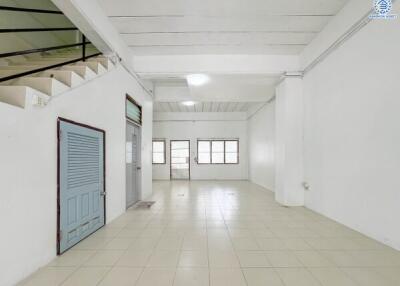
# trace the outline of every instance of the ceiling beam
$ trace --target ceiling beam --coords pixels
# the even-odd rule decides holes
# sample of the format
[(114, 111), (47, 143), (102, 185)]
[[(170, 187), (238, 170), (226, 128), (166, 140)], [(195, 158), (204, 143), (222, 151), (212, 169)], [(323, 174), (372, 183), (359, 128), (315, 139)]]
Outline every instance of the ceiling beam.
[(328, 15), (335, 14), (342, 7), (344, 0), (282, 0), (278, 1), (270, 0), (253, 0), (249, 1), (237, 0), (221, 0), (217, 1), (213, 0), (194, 1), (190, 0), (149, 0), (145, 1), (139, 0), (99, 0), (100, 3), (107, 12), (109, 16), (156, 16), (160, 15), (171, 16), (189, 15), (200, 16), (237, 16), (242, 17), (249, 16), (288, 15)]
[(297, 71), (299, 68), (298, 56), (294, 55), (205, 55), (162, 55), (158, 56), (133, 56), (135, 71), (142, 76), (146, 77), (159, 75), (182, 76), (193, 73), (222, 74), (253, 74), (280, 75), (288, 71)]
[[(155, 86), (154, 95), (155, 93), (154, 100), (158, 102), (180, 102), (187, 101), (210, 102), (234, 102), (239, 103), (246, 102), (263, 102), (267, 101), (275, 95), (275, 89), (274, 85), (268, 86), (266, 85), (261, 92), (254, 90), (238, 87), (238, 91), (234, 92), (224, 91), (220, 89), (219, 91), (213, 89), (202, 91), (195, 88), (191, 89), (186, 86), (176, 87), (178, 86)], [(246, 96), (243, 96), (244, 92)]]
[(247, 112), (154, 112), (153, 117), (153, 122), (172, 121), (229, 121), (247, 121)]

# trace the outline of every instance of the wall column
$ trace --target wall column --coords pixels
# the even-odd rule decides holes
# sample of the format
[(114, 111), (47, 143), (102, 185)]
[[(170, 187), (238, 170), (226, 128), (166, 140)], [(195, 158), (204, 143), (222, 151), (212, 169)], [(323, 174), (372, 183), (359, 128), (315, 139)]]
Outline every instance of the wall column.
[(276, 201), (285, 206), (304, 206), (304, 189), (302, 185), (303, 181), (303, 85), (302, 78), (298, 77), (287, 77), (276, 87), (276, 168), (275, 197)]

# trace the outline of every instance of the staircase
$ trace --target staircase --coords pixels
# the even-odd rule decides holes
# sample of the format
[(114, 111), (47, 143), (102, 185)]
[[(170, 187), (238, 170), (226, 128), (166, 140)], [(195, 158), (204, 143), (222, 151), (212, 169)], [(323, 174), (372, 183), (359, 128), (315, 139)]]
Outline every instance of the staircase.
[[(46, 52), (38, 54), (33, 54), (16, 56), (4, 59), (0, 63), (0, 79), (34, 70), (43, 69), (39, 72), (9, 80), (0, 82), (0, 102), (27, 109), (36, 106), (44, 106), (54, 97), (64, 93), (104, 74), (115, 66), (107, 57), (101, 55), (88, 58), (84, 61), (72, 62), (81, 57), (81, 51), (74, 49), (65, 49), (61, 51)], [(54, 68), (45, 69), (45, 67), (58, 66)], [(67, 63), (65, 65), (57, 66), (63, 63)]]

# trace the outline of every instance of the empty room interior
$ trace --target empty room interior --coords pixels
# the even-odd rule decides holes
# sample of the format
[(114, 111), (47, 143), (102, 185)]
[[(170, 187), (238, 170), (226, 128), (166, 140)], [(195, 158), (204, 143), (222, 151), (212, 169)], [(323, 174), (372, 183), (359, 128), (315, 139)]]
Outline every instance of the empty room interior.
[(400, 280), (400, 1), (392, 0), (118, 0), (0, 0), (0, 286), (399, 286)]

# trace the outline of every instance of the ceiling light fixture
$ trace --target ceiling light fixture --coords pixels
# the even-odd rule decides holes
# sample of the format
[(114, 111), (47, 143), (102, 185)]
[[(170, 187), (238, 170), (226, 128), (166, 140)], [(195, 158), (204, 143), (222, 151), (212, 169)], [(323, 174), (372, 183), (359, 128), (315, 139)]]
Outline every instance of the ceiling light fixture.
[(200, 86), (206, 84), (210, 79), (207, 75), (203, 74), (191, 74), (187, 76), (187, 81), (189, 85), (196, 86)]
[(184, 105), (187, 106), (193, 106), (197, 103), (193, 101), (185, 101), (181, 103)]

